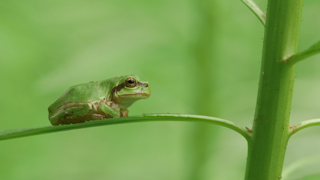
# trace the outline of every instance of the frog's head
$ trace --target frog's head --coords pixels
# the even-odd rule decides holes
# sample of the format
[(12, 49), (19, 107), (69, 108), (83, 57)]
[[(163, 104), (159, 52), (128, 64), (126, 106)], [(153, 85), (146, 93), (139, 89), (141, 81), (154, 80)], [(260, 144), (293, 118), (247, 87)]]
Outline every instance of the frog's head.
[(122, 109), (127, 109), (131, 104), (140, 99), (145, 99), (149, 97), (151, 93), (149, 84), (145, 81), (140, 81), (139, 77), (134, 75), (128, 75), (130, 76), (125, 76), (121, 77), (116, 87), (114, 87), (111, 93), (111, 100), (115, 102)]

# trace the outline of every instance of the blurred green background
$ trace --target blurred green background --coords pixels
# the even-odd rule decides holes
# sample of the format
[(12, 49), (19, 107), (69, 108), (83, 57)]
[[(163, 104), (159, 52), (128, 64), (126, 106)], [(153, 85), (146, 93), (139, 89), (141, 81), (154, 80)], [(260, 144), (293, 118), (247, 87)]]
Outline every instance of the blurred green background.
[[(120, 75), (137, 74), (143, 80), (149, 81), (152, 91), (151, 98), (135, 103), (129, 110), (129, 115), (139, 115), (143, 113), (179, 113), (209, 115), (231, 120), (243, 126), (251, 127), (255, 107), (263, 37), (263, 27), (253, 14), (239, 1), (216, 1), (212, 0), (194, 1), (173, 0), (169, 1), (125, 0), (102, 1), (66, 0), (45, 1), (35, 0), (0, 2), (0, 130), (49, 126), (47, 107), (72, 85), (97, 80), (101, 80)], [(81, 179), (140, 180), (182, 180), (243, 179), (244, 175), (247, 148), (245, 139), (229, 129), (194, 123), (162, 122), (150, 122), (107, 126), (49, 134), (5, 141), (0, 142), (0, 178), (4, 180), (38, 179), (57, 180)], [(320, 128), (311, 128), (293, 136), (288, 146), (284, 170), (287, 179), (319, 179), (320, 151)], [(297, 123), (302, 120), (320, 117), (320, 104), (319, 100), (320, 84), (320, 54), (298, 64), (292, 112), (292, 123)], [(318, 20), (320, 0), (305, 0), (299, 50), (305, 49), (320, 39), (320, 24)], [(261, 9), (266, 11), (266, 0), (255, 0)]]

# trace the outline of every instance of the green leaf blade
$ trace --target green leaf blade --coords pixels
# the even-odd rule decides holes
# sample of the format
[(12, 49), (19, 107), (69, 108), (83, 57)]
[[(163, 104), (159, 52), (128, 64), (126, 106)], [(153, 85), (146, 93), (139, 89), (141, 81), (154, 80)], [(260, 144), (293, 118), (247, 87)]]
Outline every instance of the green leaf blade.
[(0, 141), (10, 139), (35, 135), (44, 134), (69, 130), (79, 129), (100, 126), (117, 124), (128, 123), (141, 122), (164, 121), (173, 121), (196, 122), (201, 122), (224, 126), (237, 132), (247, 139), (249, 142), (251, 133), (246, 129), (237, 125), (230, 121), (218, 118), (206, 116), (174, 114), (152, 114), (150, 115), (136, 116), (117, 118), (104, 119), (102, 120), (89, 121), (82, 123), (66, 125), (52, 126), (35, 128), (14, 130), (0, 132)]
[(311, 120), (306, 120), (301, 122), (297, 124), (292, 126), (290, 129), (290, 135), (289, 133), (290, 137), (291, 137), (291, 136), (299, 131), (308, 127), (319, 126), (320, 124), (320, 119), (309, 119)]
[(242, 0), (243, 3), (253, 12), (263, 25), (265, 25), (266, 21), (266, 16), (254, 1), (250, 0)]
[(311, 46), (307, 49), (301, 52), (295, 54), (290, 57), (286, 60), (284, 61), (287, 62), (290, 64), (296, 64), (296, 63), (301, 61), (305, 59), (307, 59), (307, 58), (320, 53), (320, 41), (318, 41), (318, 42)]

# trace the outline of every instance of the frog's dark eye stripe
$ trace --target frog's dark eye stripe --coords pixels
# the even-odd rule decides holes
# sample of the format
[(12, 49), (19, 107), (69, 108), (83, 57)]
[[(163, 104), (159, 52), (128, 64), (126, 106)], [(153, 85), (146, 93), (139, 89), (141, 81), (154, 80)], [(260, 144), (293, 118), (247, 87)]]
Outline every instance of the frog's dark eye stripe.
[(121, 88), (122, 90), (125, 86), (125, 82), (123, 83), (122, 83), (115, 87), (111, 90), (111, 93), (109, 98), (111, 99), (109, 100), (114, 100), (114, 97), (115, 93), (121, 91)]
[(125, 87), (135, 87), (141, 82), (137, 82), (134, 78), (130, 77), (128, 78), (122, 83), (118, 85), (111, 90), (110, 99), (113, 100), (114, 100), (114, 97), (115, 93), (120, 91)]
[(135, 87), (137, 84), (135, 79), (131, 77), (130, 77), (126, 79), (125, 82), (125, 86), (128, 87)]
[(138, 82), (138, 86), (139, 85), (143, 86), (148, 87), (148, 83)]

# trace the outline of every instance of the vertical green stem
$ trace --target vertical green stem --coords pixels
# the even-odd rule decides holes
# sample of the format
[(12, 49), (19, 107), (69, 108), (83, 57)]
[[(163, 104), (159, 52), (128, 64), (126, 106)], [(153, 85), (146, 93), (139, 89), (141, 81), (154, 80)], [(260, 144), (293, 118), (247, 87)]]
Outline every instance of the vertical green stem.
[(256, 109), (253, 126), (252, 140), (248, 145), (248, 154), (245, 180), (272, 180), (281, 179), (282, 170), (289, 133), (289, 121), (293, 89), (295, 70), (295, 66), (283, 63), (284, 60), (292, 55), (297, 51), (300, 27), (303, 0), (269, 0), (268, 3), (267, 17), (265, 31), (261, 71)]

